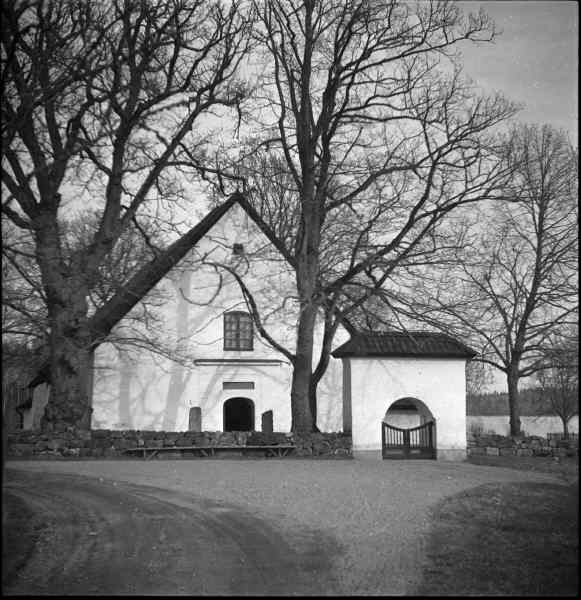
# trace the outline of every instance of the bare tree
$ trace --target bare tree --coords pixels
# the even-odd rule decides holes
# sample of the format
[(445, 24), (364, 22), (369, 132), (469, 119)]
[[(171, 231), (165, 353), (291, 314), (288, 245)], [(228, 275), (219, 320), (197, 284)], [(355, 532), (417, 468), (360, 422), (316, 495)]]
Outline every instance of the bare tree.
[(570, 338), (553, 342), (546, 352), (546, 368), (537, 373), (537, 379), (540, 384), (542, 405), (546, 407), (547, 413), (556, 415), (562, 420), (564, 438), (568, 440), (569, 434), (568, 425), (571, 418), (579, 413), (578, 376), (578, 334)]
[[(240, 105), (246, 90), (235, 75), (248, 46), (248, 21), (235, 4), (228, 6), (222, 2), (111, 0), (103, 2), (80, 2), (65, 0), (5, 2), (2, 7), (2, 148), (3, 218), (31, 236), (40, 276), (49, 325), (51, 393), (43, 425), (48, 428), (72, 426), (90, 427), (88, 392), (92, 348), (139, 298), (149, 273), (141, 271), (136, 290), (125, 290), (89, 315), (89, 296), (94, 293), (100, 271), (128, 226), (151, 212), (150, 203), (183, 196), (198, 164), (203, 164), (211, 134), (205, 115), (223, 116)], [(68, 215), (81, 208), (86, 202), (101, 215), (89, 243), (68, 255), (63, 245), (62, 226)], [(155, 258), (152, 280), (171, 269), (177, 259), (207, 230), (206, 226), (195, 228)], [(220, 218), (222, 207), (211, 218)]]
[(422, 287), (417, 285), (408, 304), (410, 312), (437, 326), (451, 329), (466, 339), (480, 353), (476, 359), (503, 372), (507, 380), (511, 436), (520, 435), (519, 379), (535, 374), (548, 367), (546, 349), (550, 339), (564, 327), (577, 322), (578, 304), (577, 154), (564, 135), (549, 127), (521, 126), (515, 128), (506, 143), (507, 158), (514, 166), (514, 173), (506, 192), (512, 201), (493, 206), (491, 211), (483, 215), (470, 244), (458, 258), (458, 267), (442, 275), (438, 284), (432, 272)]
[[(287, 353), (293, 364), (291, 399), (294, 430), (312, 431), (316, 386), (327, 365), (333, 336), (340, 322), (382, 287), (400, 265), (438, 251), (446, 242), (444, 219), (458, 207), (498, 195), (506, 176), (505, 165), (493, 158), (491, 129), (515, 113), (515, 108), (500, 97), (480, 98), (461, 77), (454, 52), (460, 42), (493, 40), (494, 28), (483, 12), (464, 18), (454, 2), (419, 3), (354, 1), (309, 0), (283, 3), (272, 1), (257, 3), (260, 24), (256, 38), (266, 56), (253, 126), (256, 132), (248, 144), (240, 174), (247, 179), (252, 205), (266, 223), (265, 231), (295, 271), (298, 316), (296, 347)], [(324, 322), (323, 350), (313, 371), (314, 322), (321, 314)]]

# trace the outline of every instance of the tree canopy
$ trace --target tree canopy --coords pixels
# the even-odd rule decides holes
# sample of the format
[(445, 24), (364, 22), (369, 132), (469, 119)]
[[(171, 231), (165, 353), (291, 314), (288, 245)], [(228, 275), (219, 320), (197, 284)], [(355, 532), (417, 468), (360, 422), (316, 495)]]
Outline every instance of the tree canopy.
[[(482, 339), (481, 358), (504, 370), (513, 383), (536, 368), (535, 350), (556, 323), (565, 323), (572, 312), (571, 239), (575, 211), (570, 208), (577, 159), (560, 135), (550, 130), (518, 129), (504, 145), (498, 137), (518, 108), (500, 94), (482, 95), (462, 76), (461, 45), (495, 40), (495, 26), (483, 11), (464, 15), (457, 3), (354, 0), (254, 0), (249, 2), (108, 0), (96, 3), (67, 0), (22, 0), (2, 6), (2, 217), (8, 240), (3, 246), (3, 267), (14, 281), (4, 296), (4, 324), (13, 335), (25, 326), (27, 334), (46, 341), (46, 365), (53, 385), (44, 421), (46, 428), (90, 426), (89, 388), (93, 348), (109, 337), (112, 327), (160, 281), (235, 202), (241, 203), (273, 244), (273, 252), (290, 265), (295, 278), (296, 344), (277, 348), (293, 363), (291, 401), (294, 429), (303, 432), (316, 428), (316, 388), (327, 366), (334, 335), (341, 323), (383, 323), (392, 328), (419, 314), (442, 323), (458, 323)], [(430, 281), (439, 268), (448, 269), (462, 295), (430, 294), (405, 297), (405, 288)], [(465, 210), (493, 201), (499, 210), (490, 217), (490, 226), (471, 240)], [(237, 277), (262, 336), (270, 338), (243, 278)], [(200, 220), (199, 206), (211, 207), (212, 189), (229, 196)], [(313, 356), (316, 320), (324, 323), (320, 356)], [(127, 239), (141, 239), (129, 253)]]

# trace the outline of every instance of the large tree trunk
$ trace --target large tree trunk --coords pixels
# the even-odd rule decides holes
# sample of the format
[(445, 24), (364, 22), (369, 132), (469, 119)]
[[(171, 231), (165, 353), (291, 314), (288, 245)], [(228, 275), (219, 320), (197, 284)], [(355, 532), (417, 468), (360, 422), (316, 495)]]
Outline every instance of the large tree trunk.
[(311, 412), (310, 401), (313, 361), (314, 332), (318, 308), (316, 298), (319, 270), (320, 221), (316, 203), (313, 198), (314, 194), (314, 186), (311, 176), (308, 184), (304, 185), (303, 194), (311, 201), (305, 201), (303, 207), (304, 213), (298, 247), (296, 276), (300, 302), (300, 311), (297, 332), (297, 340), (291, 390), (292, 422), (292, 430), (301, 433), (310, 433), (314, 431), (314, 422), (316, 415)]
[(321, 432), (317, 425), (317, 389), (319, 381), (313, 376), (311, 378), (309, 388), (309, 406), (312, 418), (312, 430), (315, 432)]
[(51, 319), (50, 350), (50, 370), (51, 382), (49, 398), (41, 423), (41, 429), (49, 431), (62, 431), (68, 428), (89, 430), (91, 425), (91, 403), (93, 356), (87, 324), (86, 307), (73, 304), (73, 308), (69, 307), (60, 308)]
[(299, 318), (297, 337), (296, 358), (293, 370), (291, 390), (292, 424), (293, 431), (300, 433), (311, 433), (313, 429), (313, 420), (310, 407), (309, 396), (312, 368), (314, 329), (317, 310), (316, 305), (307, 302), (302, 309)]
[(569, 440), (568, 421), (570, 419), (563, 417), (561, 417), (561, 418), (563, 425), (563, 439)]
[(92, 361), (93, 355), (91, 339), (88, 323), (88, 274), (81, 255), (71, 257), (70, 262), (63, 261), (60, 235), (55, 206), (58, 202), (58, 197), (53, 201), (45, 201), (33, 222), (35, 230), (36, 255), (47, 300), (48, 318), (50, 330), (49, 345), (50, 395), (41, 423), (41, 430), (63, 431), (67, 428), (89, 430), (91, 422)]
[(507, 373), (508, 395), (510, 422), (510, 435), (514, 437), (521, 435), (521, 426), (519, 401), (518, 382), (518, 375), (515, 368), (509, 368)]

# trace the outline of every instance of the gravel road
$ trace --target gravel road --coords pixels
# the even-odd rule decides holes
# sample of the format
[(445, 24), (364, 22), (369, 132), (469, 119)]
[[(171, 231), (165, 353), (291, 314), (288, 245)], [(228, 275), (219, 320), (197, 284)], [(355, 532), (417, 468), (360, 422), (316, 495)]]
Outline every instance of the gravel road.
[(51, 525), (44, 529), (33, 555), (6, 593), (54, 594), (323, 595), (410, 595), (420, 579), (431, 507), (447, 496), (489, 482), (540, 481), (562, 483), (552, 475), (459, 463), (432, 461), (325, 461), (285, 459), (254, 460), (202, 459), (174, 461), (8, 461), (4, 485), (5, 492), (18, 496)]

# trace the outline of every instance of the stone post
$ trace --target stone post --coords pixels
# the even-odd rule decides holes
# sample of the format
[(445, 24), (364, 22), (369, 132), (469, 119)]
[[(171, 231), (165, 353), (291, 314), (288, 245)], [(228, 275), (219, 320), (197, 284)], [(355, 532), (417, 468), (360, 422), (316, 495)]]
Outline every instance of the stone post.
[(202, 432), (201, 425), (202, 420), (201, 415), (201, 407), (191, 407), (189, 413), (189, 431), (198, 432)]
[(263, 412), (261, 420), (262, 421), (261, 425), (261, 429), (263, 433), (273, 433), (273, 410)]

